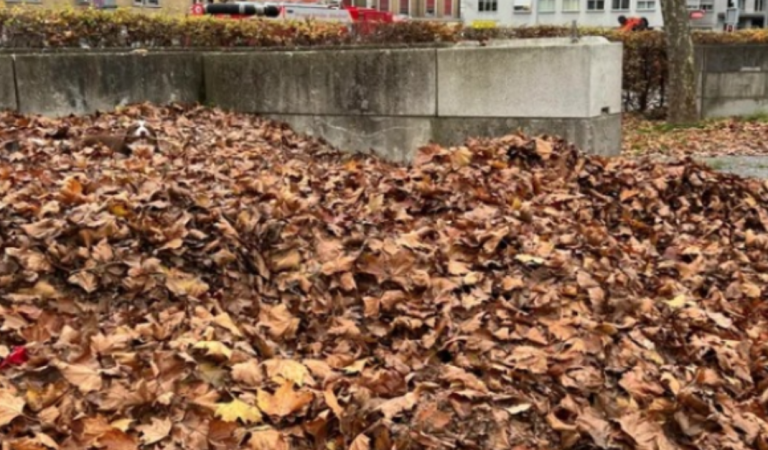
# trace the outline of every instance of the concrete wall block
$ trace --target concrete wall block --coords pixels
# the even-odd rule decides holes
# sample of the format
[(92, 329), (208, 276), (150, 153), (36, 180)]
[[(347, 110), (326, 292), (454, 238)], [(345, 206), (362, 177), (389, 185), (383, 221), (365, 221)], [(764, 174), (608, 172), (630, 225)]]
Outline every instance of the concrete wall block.
[(198, 53), (181, 52), (177, 53), (150, 54), (138, 60), (144, 71), (143, 75), (145, 96), (147, 101), (163, 104), (174, 102), (190, 104), (203, 101), (203, 56)]
[(428, 49), (405, 50), (348, 50), (331, 53), (326, 51), (276, 52), (262, 52), (243, 54), (214, 54), (205, 56), (206, 91), (211, 102), (224, 107), (237, 106), (247, 111), (263, 113), (353, 115), (430, 116), (436, 113), (435, 51)]
[(14, 68), (13, 66), (14, 62), (12, 56), (0, 56), (0, 110), (14, 110), (17, 108), (16, 89), (15, 85)]
[(16, 77), (19, 99), (19, 110), (23, 113), (37, 113), (55, 116), (62, 116), (70, 114), (87, 114), (91, 108), (86, 97), (86, 85), (90, 75), (96, 75), (95, 60), (88, 55), (40, 55), (26, 54), (16, 56)]
[(706, 82), (704, 86), (703, 98), (758, 98), (766, 96), (766, 91), (768, 88), (768, 73), (751, 72), (743, 72), (739, 73), (711, 73), (706, 75)]
[(623, 66), (622, 62), (623, 52), (623, 45), (620, 43), (608, 45), (592, 45), (587, 47), (590, 53), (589, 69), (590, 73), (589, 97), (590, 101), (587, 117), (593, 117), (605, 114), (616, 114), (622, 111), (622, 81)]
[(609, 156), (619, 155), (621, 148), (621, 113), (617, 113), (591, 118), (578, 119), (544, 118), (435, 118), (432, 126), (434, 141), (444, 145), (462, 145), (468, 138), (477, 137), (499, 137), (519, 131), (528, 135), (536, 135), (543, 134), (560, 137), (574, 144), (581, 150), (588, 153)]
[(297, 132), (310, 136), (321, 137), (331, 144), (345, 151), (373, 154), (390, 161), (405, 163), (411, 162), (421, 146), (428, 144), (432, 136), (432, 123), (430, 118), (422, 118), (355, 116), (315, 116), (271, 114), (264, 117), (288, 123)]
[(120, 105), (147, 101), (166, 103), (175, 101), (192, 102), (200, 100), (202, 81), (202, 71), (199, 57), (192, 54), (150, 54), (146, 55), (122, 53), (96, 53), (98, 54), (17, 55), (16, 68), (20, 111), (24, 113), (43, 113), (55, 116), (74, 114), (87, 114), (100, 110), (110, 110)]
[[(515, 40), (487, 47), (474, 48), (462, 47), (438, 50), (438, 115), (442, 117), (553, 117), (574, 118), (600, 115), (602, 107), (607, 106), (616, 112), (620, 103), (621, 91), (612, 92), (621, 76), (620, 70), (614, 74), (609, 72), (616, 66), (616, 51), (611, 47), (622, 47), (599, 37), (584, 37), (577, 43), (571, 43), (569, 38)], [(596, 100), (592, 101), (592, 65), (596, 65), (605, 73), (607, 86)]]
[(705, 98), (701, 100), (702, 106), (701, 115), (703, 119), (730, 117), (744, 115), (758, 114), (759, 113), (763, 114), (768, 113), (768, 98)]
[(705, 59), (704, 70), (708, 73), (739, 72), (744, 70), (763, 71), (768, 71), (768, 54), (765, 45), (755, 44), (745, 44), (741, 45), (708, 45), (700, 46), (706, 54)]

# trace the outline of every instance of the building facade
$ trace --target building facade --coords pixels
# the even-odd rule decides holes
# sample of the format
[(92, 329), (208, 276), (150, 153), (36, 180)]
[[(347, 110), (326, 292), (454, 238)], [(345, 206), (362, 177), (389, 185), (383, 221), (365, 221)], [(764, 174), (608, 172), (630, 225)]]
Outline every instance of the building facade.
[[(71, 6), (80, 7), (95, 6), (101, 8), (131, 8), (135, 10), (152, 14), (163, 13), (174, 15), (185, 15), (194, 2), (193, 0), (0, 0), (0, 7), (27, 6), (32, 7), (53, 8)], [(343, 4), (365, 7), (371, 7), (384, 11), (388, 11), (415, 19), (426, 19), (456, 21), (460, 20), (459, 7), (460, 0), (343, 0)], [(288, 0), (287, 3), (316, 3), (322, 0)], [(263, 1), (279, 3), (281, 0), (265, 0)], [(259, 0), (244, 0), (248, 1), (261, 1)], [(217, 3), (222, 0), (213, 0)], [(242, 0), (228, 0), (232, 1), (244, 1)], [(211, 0), (200, 0), (207, 2)]]
[(0, 0), (0, 8), (10, 7), (50, 8), (48, 9), (62, 8), (70, 6), (83, 8), (92, 6), (100, 8), (110, 9), (119, 7), (150, 14), (156, 14), (183, 15), (188, 13), (189, 9), (192, 4), (192, 0)]
[[(663, 21), (660, 0), (461, 0), (460, 8), (462, 20), (469, 26), (500, 26), (569, 25), (575, 20), (579, 26), (608, 27), (619, 27), (618, 18), (623, 15), (629, 17), (645, 17), (653, 28), (663, 28)], [(723, 30), (725, 22), (726, 12), (730, 5), (739, 8), (739, 28), (759, 28), (768, 25), (766, 18), (766, 4), (768, 0), (687, 0), (688, 9), (692, 12), (701, 12), (690, 19), (691, 26), (698, 29)]]
[(618, 17), (622, 16), (645, 17), (653, 28), (662, 25), (660, 0), (462, 0), (461, 10), (463, 19), (468, 25), (485, 26), (510, 26), (514, 27), (540, 25), (569, 25), (575, 20), (579, 26), (610, 27), (619, 27)]
[(461, 0), (356, 0), (356, 5), (375, 8), (381, 11), (387, 11), (414, 19), (424, 19), (448, 21), (458, 21), (461, 17), (460, 12)]

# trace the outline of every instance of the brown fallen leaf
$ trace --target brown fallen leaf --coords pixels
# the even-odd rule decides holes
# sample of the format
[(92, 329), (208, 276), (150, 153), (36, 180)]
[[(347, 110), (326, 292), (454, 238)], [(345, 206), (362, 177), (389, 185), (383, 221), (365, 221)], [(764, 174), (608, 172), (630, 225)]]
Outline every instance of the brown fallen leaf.
[(270, 428), (268, 429), (257, 430), (252, 433), (248, 443), (249, 448), (255, 450), (289, 450), (290, 446), (282, 434), (278, 431)]
[(350, 446), (350, 450), (370, 450), (370, 438), (365, 435), (361, 433), (353, 440)]
[(84, 394), (102, 389), (102, 376), (97, 369), (82, 365), (72, 365), (61, 362), (55, 362), (54, 366), (59, 369), (66, 380)]
[(296, 413), (313, 401), (314, 397), (313, 392), (299, 390), (298, 392), (294, 390), (294, 384), (290, 381), (284, 381), (273, 395), (263, 390), (259, 390), (257, 395), (259, 408), (267, 414), (272, 416), (283, 417)]
[(151, 424), (140, 425), (135, 428), (142, 433), (142, 442), (146, 445), (154, 444), (166, 438), (171, 433), (172, 423), (168, 418), (161, 419), (153, 417), (151, 420)]
[(0, 390), (0, 427), (7, 425), (15, 418), (23, 414), (23, 410), (26, 403), (24, 398), (14, 395), (11, 391), (5, 390)]

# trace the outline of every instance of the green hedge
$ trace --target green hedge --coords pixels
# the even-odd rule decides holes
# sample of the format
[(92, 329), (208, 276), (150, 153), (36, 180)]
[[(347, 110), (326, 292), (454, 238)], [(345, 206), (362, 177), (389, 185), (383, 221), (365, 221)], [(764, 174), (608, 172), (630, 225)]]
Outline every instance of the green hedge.
[[(153, 48), (172, 47), (181, 48), (281, 47), (376, 44), (420, 44), (508, 38), (532, 38), (566, 36), (571, 34), (571, 27), (536, 26), (532, 27), (481, 29), (464, 28), (460, 25), (421, 21), (382, 25), (363, 30), (349, 29), (342, 25), (325, 22), (289, 22), (262, 20), (221, 20), (209, 17), (172, 17), (135, 13), (127, 10), (101, 11), (90, 9), (42, 10), (0, 9), (0, 48), (115, 48), (136, 47)], [(579, 35), (598, 35), (624, 44), (623, 81), (625, 110), (649, 113), (663, 113), (665, 100), (666, 58), (664, 37), (660, 30), (620, 34), (616, 29), (580, 28)], [(701, 44), (736, 43), (768, 43), (768, 30), (747, 30), (734, 33), (694, 32), (694, 41)]]

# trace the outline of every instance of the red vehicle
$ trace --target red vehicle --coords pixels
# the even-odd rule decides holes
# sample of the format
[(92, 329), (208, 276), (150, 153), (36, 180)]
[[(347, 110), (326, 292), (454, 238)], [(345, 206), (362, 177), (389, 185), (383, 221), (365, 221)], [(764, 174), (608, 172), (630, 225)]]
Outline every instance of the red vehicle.
[(191, 15), (212, 15), (216, 17), (235, 19), (246, 19), (260, 17), (278, 20), (302, 20), (307, 19), (331, 21), (351, 24), (364, 22), (383, 23), (394, 23), (393, 13), (381, 11), (370, 8), (316, 4), (279, 2), (236, 2), (234, 3), (195, 3), (191, 8)]

